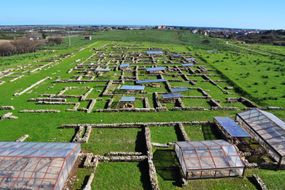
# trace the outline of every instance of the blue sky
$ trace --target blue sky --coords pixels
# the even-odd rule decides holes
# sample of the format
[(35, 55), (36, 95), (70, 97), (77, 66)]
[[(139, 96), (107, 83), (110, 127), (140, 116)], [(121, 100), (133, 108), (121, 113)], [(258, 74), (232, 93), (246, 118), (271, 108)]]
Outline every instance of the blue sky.
[(170, 25), (193, 26), (222, 27), (250, 28), (267, 29), (285, 29), (285, 0), (6, 0), (1, 0), (0, 25), (35, 24), (90, 24), (131, 25)]

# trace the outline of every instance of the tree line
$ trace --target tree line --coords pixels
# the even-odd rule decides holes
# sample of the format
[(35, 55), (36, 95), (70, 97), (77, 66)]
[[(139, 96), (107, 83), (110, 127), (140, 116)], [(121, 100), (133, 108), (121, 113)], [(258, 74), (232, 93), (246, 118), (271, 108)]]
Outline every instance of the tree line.
[(49, 38), (46, 40), (31, 40), (27, 38), (24, 38), (0, 43), (0, 56), (8, 56), (16, 54), (29, 53), (37, 51), (41, 46), (45, 44), (54, 45), (58, 45), (62, 43), (63, 43), (63, 38), (59, 37), (52, 37), (54, 38)]

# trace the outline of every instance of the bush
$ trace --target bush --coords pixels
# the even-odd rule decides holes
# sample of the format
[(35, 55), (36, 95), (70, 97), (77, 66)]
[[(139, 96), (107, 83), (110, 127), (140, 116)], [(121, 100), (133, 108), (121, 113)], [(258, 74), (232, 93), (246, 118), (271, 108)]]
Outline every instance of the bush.
[(61, 37), (51, 37), (53, 38), (48, 38), (47, 42), (48, 42), (49, 45), (59, 45), (63, 43), (64, 39)]
[(6, 56), (15, 54), (24, 53), (34, 52), (43, 44), (41, 41), (24, 39), (20, 39), (4, 43), (0, 45), (0, 55), (2, 56)]

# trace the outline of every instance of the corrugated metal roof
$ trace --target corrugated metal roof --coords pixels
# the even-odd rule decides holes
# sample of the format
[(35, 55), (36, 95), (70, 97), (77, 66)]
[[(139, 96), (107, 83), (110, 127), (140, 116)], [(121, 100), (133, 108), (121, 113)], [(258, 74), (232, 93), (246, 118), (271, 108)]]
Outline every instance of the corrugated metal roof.
[(160, 55), (164, 54), (162, 50), (150, 50), (146, 52), (148, 55)]
[(162, 94), (162, 99), (175, 99), (183, 97), (183, 95), (176, 93), (169, 93), (167, 94)]
[(135, 97), (133, 97), (123, 96), (122, 98), (121, 96), (120, 102), (134, 102), (135, 101)]
[(230, 136), (235, 137), (250, 137), (250, 135), (242, 128), (233, 120), (231, 118), (225, 117), (215, 117), (215, 119), (219, 125), (225, 129)]
[(187, 64), (182, 64), (183, 67), (191, 67), (195, 65), (191, 63), (185, 63)]
[(120, 68), (129, 67), (131, 65), (126, 63), (125, 64), (121, 64), (120, 67)]
[(171, 92), (173, 93), (180, 92), (184, 92), (190, 90), (186, 87), (173, 87), (175, 88), (171, 88)]
[(123, 90), (130, 90), (141, 91), (145, 89), (145, 86), (137, 86), (133, 85), (135, 86), (127, 85), (123, 85), (123, 87), (122, 85), (120, 89)]
[(167, 68), (163, 67), (155, 67), (151, 68), (146, 68), (146, 71), (149, 72), (159, 71), (163, 71)]
[(152, 83), (157, 83), (166, 82), (166, 80), (164, 79), (158, 79), (150, 80), (146, 79), (148, 80), (137, 80), (136, 82), (137, 84)]

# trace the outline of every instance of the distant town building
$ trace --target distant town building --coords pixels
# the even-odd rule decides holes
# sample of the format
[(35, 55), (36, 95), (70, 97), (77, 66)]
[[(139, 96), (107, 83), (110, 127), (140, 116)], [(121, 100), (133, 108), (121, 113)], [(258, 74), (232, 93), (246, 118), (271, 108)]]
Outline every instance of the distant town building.
[(90, 40), (91, 41), (92, 40), (92, 36), (85, 36), (84, 39), (86, 40)]
[(168, 28), (164, 25), (161, 25), (157, 27), (157, 29), (162, 30), (164, 30)]

